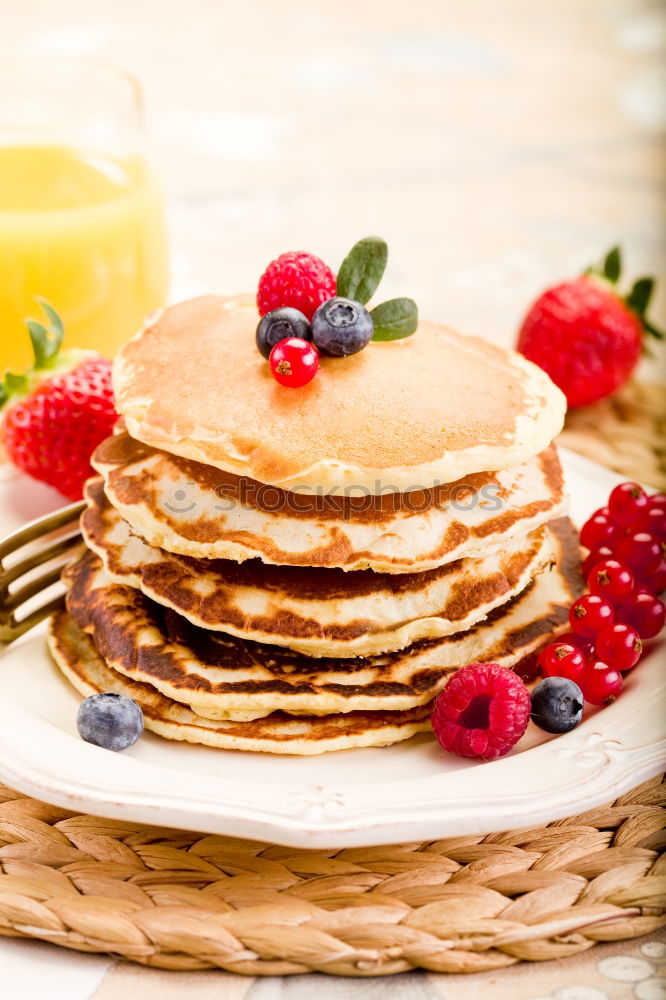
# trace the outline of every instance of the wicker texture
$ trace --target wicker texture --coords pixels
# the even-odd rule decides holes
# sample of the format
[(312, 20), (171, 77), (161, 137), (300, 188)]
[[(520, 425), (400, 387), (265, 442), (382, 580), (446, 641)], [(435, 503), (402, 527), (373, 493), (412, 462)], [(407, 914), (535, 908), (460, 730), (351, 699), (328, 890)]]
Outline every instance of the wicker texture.
[(0, 934), (38, 938), (78, 950), (109, 953), (151, 966), (187, 970), (215, 967), (248, 975), (301, 973), (311, 970), (346, 976), (386, 975), (419, 967), (443, 973), (498, 969), (519, 962), (563, 958), (590, 948), (595, 942), (626, 939), (654, 931), (666, 922), (666, 867), (658, 853), (664, 844), (664, 783), (657, 777), (608, 805), (549, 825), (491, 835), (394, 846), (326, 851), (303, 851), (230, 838), (156, 828), (76, 814), (38, 802), (0, 785)]
[(562, 444), (630, 478), (636, 479), (658, 490), (666, 490), (666, 387), (662, 384), (648, 384), (631, 381), (613, 396), (586, 407), (570, 411), (567, 416), (565, 428), (557, 441)]

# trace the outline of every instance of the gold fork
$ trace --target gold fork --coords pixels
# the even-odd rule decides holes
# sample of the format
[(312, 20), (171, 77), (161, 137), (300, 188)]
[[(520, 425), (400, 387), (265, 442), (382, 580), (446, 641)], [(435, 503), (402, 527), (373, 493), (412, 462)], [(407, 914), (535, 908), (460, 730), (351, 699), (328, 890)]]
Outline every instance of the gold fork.
[[(62, 605), (65, 596), (62, 592), (41, 605), (36, 601), (37, 597), (58, 583), (62, 570), (83, 543), (78, 521), (85, 506), (85, 502), (76, 502), (47, 515), (32, 521), (0, 541), (0, 642), (10, 643)], [(26, 613), (24, 606), (34, 599), (36, 606)], [(18, 617), (23, 608), (24, 616)], [(12, 589), (12, 584), (19, 584)]]

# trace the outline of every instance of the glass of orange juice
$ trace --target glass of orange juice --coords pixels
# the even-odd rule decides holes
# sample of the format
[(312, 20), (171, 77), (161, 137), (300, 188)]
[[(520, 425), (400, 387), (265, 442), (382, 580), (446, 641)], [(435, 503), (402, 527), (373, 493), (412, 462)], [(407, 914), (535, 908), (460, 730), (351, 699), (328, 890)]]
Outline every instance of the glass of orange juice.
[(33, 361), (24, 317), (40, 315), (36, 295), (45, 298), (60, 313), (66, 329), (66, 346), (93, 348), (108, 356), (139, 329), (146, 315), (165, 303), (168, 285), (168, 255), (163, 202), (159, 186), (145, 159), (141, 93), (136, 80), (120, 70), (95, 62), (48, 60), (0, 63), (0, 370), (25, 371)]

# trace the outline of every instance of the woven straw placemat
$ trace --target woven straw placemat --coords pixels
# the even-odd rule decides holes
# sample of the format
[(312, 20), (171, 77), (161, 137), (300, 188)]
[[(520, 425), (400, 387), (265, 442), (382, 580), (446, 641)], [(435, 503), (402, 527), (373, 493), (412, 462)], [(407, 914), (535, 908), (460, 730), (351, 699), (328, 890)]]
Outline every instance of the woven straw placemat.
[(163, 829), (69, 813), (0, 787), (0, 933), (43, 939), (73, 949), (108, 953), (148, 965), (179, 970), (218, 968), (251, 975), (300, 973), (312, 970), (346, 976), (373, 976), (420, 968), (438, 972), (465, 972), (504, 968), (517, 962), (564, 958), (590, 948), (595, 942), (620, 940), (649, 933), (666, 924), (666, 866), (658, 852), (664, 845), (664, 783), (657, 777), (604, 807), (546, 825), (504, 833), (394, 846), (326, 851), (304, 851), (230, 838)]
[[(302, 851), (231, 838), (163, 829), (76, 814), (36, 801), (0, 785), (0, 934), (41, 939), (72, 949), (107, 953), (149, 966), (181, 970), (218, 968), (248, 975), (277, 975), (315, 971), (348, 976), (388, 975), (416, 968), (455, 973), (499, 969), (519, 962), (564, 958), (588, 949), (600, 941), (617, 941), (650, 933), (666, 924), (666, 865), (659, 851), (664, 849), (664, 783), (657, 777), (604, 807), (546, 825), (498, 834), (392, 846), (331, 851)], [(666, 488), (663, 388), (632, 383), (612, 399), (569, 415), (561, 443), (660, 490)]]

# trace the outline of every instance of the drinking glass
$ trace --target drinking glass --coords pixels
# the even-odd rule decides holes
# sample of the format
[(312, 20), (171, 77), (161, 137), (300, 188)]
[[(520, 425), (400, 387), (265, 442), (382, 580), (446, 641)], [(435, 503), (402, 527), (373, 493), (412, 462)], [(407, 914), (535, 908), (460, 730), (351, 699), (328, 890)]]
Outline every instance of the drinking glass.
[(58, 311), (65, 325), (65, 346), (93, 348), (108, 356), (139, 329), (146, 315), (165, 303), (168, 286), (168, 256), (163, 200), (158, 183), (145, 158), (141, 90), (134, 77), (114, 67), (84, 60), (1, 61), (0, 67), (0, 370), (24, 371), (32, 363), (30, 341), (23, 322), (26, 317), (43, 318), (36, 297), (43, 297)]

